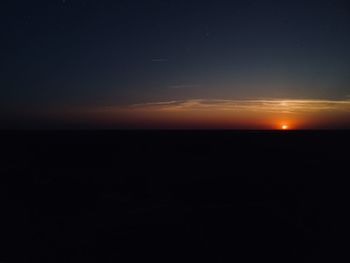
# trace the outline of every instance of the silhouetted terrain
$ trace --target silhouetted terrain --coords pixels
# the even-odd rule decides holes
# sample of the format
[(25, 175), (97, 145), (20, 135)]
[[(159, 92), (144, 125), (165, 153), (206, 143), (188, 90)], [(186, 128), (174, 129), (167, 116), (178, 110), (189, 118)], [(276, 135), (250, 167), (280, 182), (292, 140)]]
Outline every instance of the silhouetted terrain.
[(347, 248), (341, 240), (346, 222), (349, 197), (347, 180), (350, 160), (350, 131), (252, 132), (220, 131), (18, 131), (1, 132), (1, 190), (0, 260), (6, 262), (260, 262), (342, 262)]

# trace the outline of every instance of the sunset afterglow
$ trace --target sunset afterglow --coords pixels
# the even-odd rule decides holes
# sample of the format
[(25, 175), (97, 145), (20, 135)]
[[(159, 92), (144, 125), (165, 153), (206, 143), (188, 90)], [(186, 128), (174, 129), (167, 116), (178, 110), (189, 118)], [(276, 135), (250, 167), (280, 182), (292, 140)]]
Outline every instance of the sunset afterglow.
[(1, 79), (0, 114), (1, 126), (6, 129), (23, 128), (136, 129), (237, 129), (246, 130), (350, 129), (350, 55), (349, 51), (350, 39), (349, 17), (346, 0), (328, 1), (191, 1), (114, 1), (110, 0), (88, 1), (24, 1), (21, 5), (12, 0), (5, 4), (2, 25), (6, 26), (2, 42), (4, 73)]
[(270, 263), (307, 262), (342, 262), (349, 254), (342, 239), (347, 223), (343, 215), (349, 203), (347, 177), (350, 161), (350, 0), (35, 0), (1, 0), (0, 130), (1, 150), (0, 177), (3, 183), (0, 190), (2, 229), (0, 233), (3, 241), (0, 262), (153, 262), (266, 262)]
[(69, 114), (73, 118), (99, 123), (102, 125), (118, 125), (122, 127), (159, 128), (191, 128), (228, 129), (258, 129), (269, 130), (280, 129), (284, 130), (295, 129), (301, 129), (328, 128), (336, 127), (341, 123), (349, 123), (350, 107), (350, 100), (342, 100), (278, 99), (240, 100), (215, 100), (193, 99), (187, 100), (154, 102), (138, 104), (128, 105), (121, 107), (116, 106), (69, 109), (65, 114)]

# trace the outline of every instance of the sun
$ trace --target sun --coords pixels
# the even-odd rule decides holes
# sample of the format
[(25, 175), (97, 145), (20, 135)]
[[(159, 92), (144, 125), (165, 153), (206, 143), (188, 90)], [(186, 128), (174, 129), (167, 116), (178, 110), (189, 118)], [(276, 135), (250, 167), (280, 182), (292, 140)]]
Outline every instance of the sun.
[(283, 130), (288, 130), (289, 128), (289, 126), (287, 125), (282, 125), (281, 128)]

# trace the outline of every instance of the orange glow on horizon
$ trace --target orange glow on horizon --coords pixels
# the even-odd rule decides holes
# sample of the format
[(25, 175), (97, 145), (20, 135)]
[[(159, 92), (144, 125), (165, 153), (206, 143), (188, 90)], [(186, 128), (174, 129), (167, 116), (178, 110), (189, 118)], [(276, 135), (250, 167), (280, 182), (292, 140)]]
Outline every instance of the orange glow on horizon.
[(103, 125), (111, 125), (118, 124), (123, 127), (158, 128), (166, 128), (221, 129), (286, 130), (328, 128), (333, 127), (350, 126), (350, 100), (284, 100), (272, 99), (250, 100), (209, 100), (194, 99), (190, 100), (168, 101), (146, 103), (121, 106), (110, 106), (90, 108), (69, 109), (65, 112), (70, 118), (88, 121)]

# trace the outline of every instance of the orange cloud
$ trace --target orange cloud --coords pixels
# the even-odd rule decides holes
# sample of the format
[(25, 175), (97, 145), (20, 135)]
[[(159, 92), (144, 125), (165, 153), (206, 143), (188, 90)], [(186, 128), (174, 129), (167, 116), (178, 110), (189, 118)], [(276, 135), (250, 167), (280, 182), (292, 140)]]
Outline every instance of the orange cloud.
[(313, 112), (332, 111), (332, 112), (337, 111), (350, 112), (350, 100), (302, 100), (296, 99), (292, 100), (284, 99), (273, 99), (251, 100), (209, 100), (196, 99), (192, 100), (173, 101), (165, 102), (160, 102), (131, 105), (130, 110), (171, 111), (190, 111), (207, 110), (230, 111), (268, 112), (299, 113)]
[(123, 106), (112, 106), (78, 109), (71, 110), (70, 113), (81, 118), (92, 119), (97, 122), (110, 124), (117, 123), (132, 127), (175, 128), (218, 128), (261, 129), (274, 129), (282, 123), (286, 123), (293, 128), (311, 128), (330, 127), (350, 121), (350, 100), (329, 100), (307, 99), (266, 99), (244, 100), (219, 100), (197, 99), (191, 99), (189, 100), (178, 100), (146, 103)]

